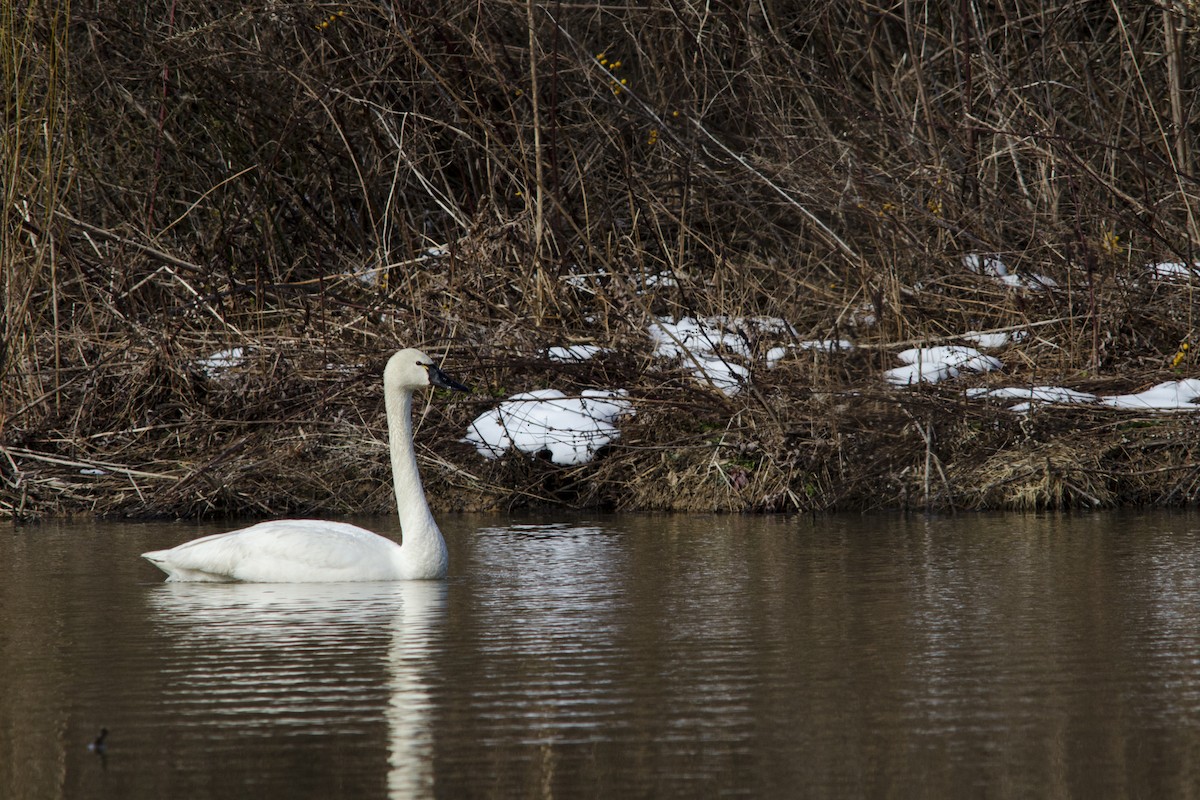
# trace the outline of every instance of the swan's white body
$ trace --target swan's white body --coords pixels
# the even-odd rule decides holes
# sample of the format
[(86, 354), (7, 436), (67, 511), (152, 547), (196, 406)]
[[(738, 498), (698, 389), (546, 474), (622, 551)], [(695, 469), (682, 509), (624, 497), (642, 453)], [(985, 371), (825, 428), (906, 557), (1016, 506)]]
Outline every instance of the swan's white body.
[(170, 549), (143, 553), (143, 557), (167, 573), (169, 582), (185, 581), (304, 582), (375, 581), (441, 579), (447, 574), (448, 556), (445, 542), (426, 502), (417, 467), (412, 438), (412, 394), (415, 389), (431, 384), (461, 390), (466, 388), (448, 378), (423, 353), (412, 349), (398, 352), (389, 361), (384, 373), (384, 391), (394, 485), (401, 526), (402, 545), (349, 523), (314, 520), (285, 520), (264, 522), (240, 530), (203, 537)]

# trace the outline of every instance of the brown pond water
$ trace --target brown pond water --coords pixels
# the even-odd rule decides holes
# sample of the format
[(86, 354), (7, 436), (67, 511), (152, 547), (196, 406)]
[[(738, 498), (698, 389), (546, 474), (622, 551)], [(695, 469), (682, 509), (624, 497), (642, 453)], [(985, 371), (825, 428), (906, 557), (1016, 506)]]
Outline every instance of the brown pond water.
[[(1161, 797), (1194, 794), (1200, 783), (1200, 515), (1098, 514), (1084, 516), (828, 517), (604, 516), (543, 520), (466, 516), (443, 518), (452, 558), (450, 580), (436, 583), (331, 585), (169, 585), (136, 554), (228, 527), (187, 524), (60, 523), (0, 529), (0, 798), (284, 798), (559, 797)], [(86, 747), (103, 726), (111, 730), (103, 758)], [(391, 519), (356, 520), (394, 534)]]

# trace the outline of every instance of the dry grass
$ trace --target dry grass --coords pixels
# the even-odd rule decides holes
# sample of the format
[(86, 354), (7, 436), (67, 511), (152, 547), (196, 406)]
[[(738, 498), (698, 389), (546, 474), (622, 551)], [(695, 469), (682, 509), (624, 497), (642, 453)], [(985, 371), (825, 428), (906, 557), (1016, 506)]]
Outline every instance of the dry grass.
[[(1128, 391), (1195, 370), (1179, 344), (1196, 341), (1195, 284), (1147, 281), (1146, 262), (1196, 258), (1195, 7), (1021, 2), (916, 6), (645, 3), (631, 6), (436, 2), (401, 11), (367, 3), (67, 7), (43, 1), (4, 7), (0, 49), (8, 95), (3, 152), (3, 350), (0, 373), (0, 513), (196, 514), (383, 511), (389, 506), (377, 377), (383, 357), (401, 343), (448, 355), (448, 366), (483, 390), (428, 410), (421, 437), (427, 483), (440, 506), (469, 508), (555, 502), (624, 508), (731, 509), (1058, 507), (1195, 501), (1192, 422), (1053, 409), (1026, 419), (961, 398), (961, 387), (890, 391), (878, 379), (899, 346), (945, 342), (967, 330), (1024, 330), (1028, 338), (1002, 352), (1006, 381)], [(522, 457), (487, 463), (458, 441), (471, 417), (510, 392), (625, 386), (639, 403), (619, 443), (594, 464), (569, 469)], [(655, 315), (780, 315), (804, 337), (853, 337), (854, 354), (807, 354), (755, 374), (754, 389), (729, 399), (652, 356), (644, 327)], [(964, 253), (999, 254), (1013, 271), (1052, 277), (1055, 290), (1017, 290), (963, 269)], [(543, 347), (573, 342), (603, 343), (620, 354), (593, 364), (556, 368), (537, 356)], [(206, 375), (197, 360), (232, 346), (246, 347), (247, 363), (220, 376)]]

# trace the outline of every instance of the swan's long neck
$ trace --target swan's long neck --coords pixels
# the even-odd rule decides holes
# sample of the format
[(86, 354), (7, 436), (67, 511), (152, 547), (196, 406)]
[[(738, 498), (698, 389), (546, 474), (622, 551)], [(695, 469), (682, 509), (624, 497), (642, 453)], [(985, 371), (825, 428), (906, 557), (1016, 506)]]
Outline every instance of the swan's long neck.
[(404, 576), (411, 578), (444, 578), (448, 561), (445, 544), (426, 501), (418, 470), (413, 443), (412, 408), (412, 392), (398, 389), (385, 389), (385, 406), (388, 425), (390, 452), (395, 494), (402, 534), (400, 561), (403, 570), (413, 573)]

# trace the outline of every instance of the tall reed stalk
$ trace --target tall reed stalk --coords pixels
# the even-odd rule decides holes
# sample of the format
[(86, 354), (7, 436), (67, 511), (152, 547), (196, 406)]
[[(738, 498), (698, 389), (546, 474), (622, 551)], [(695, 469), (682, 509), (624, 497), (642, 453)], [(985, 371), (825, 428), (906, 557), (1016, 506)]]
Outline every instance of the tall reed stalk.
[(0, 410), (0, 434), (9, 415), (32, 404), (46, 410), (55, 409), (60, 401), (59, 370), (62, 360), (59, 319), (57, 224), (54, 216), (70, 181), (69, 91), (67, 31), (71, 15), (70, 2), (43, 1), (0, 5), (0, 84), (7, 88), (3, 93), (4, 123), (0, 136), (0, 200), (3, 223), (0, 227)]

